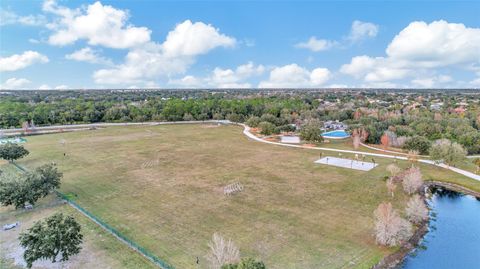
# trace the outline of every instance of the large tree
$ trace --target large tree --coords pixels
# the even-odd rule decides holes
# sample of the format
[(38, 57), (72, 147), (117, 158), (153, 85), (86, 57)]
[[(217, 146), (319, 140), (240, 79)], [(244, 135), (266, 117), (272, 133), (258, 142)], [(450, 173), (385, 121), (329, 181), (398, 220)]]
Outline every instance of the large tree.
[(454, 164), (465, 159), (467, 153), (465, 149), (459, 144), (455, 142), (451, 142), (450, 140), (446, 139), (439, 139), (434, 142), (430, 150), (430, 155), (433, 160), (442, 161), (448, 164)]
[(62, 175), (53, 164), (48, 164), (39, 167), (32, 171), (17, 177), (6, 180), (0, 181), (0, 203), (5, 206), (13, 205), (17, 208), (21, 208), (27, 203), (34, 205), (39, 198), (47, 196), (52, 191), (59, 188)]
[(415, 194), (408, 202), (405, 210), (406, 214), (410, 221), (417, 224), (428, 219), (428, 209), (423, 199), (417, 194)]
[(302, 140), (310, 142), (321, 142), (323, 141), (322, 132), (320, 128), (322, 127), (321, 122), (315, 119), (312, 119), (303, 125), (300, 131), (300, 136)]
[(7, 144), (0, 145), (0, 158), (3, 159), (7, 160), (11, 162), (18, 159), (22, 158), (30, 153), (29, 152), (29, 151), (25, 149), (22, 145), (19, 145), (15, 143), (5, 143)]
[(25, 249), (23, 256), (28, 268), (31, 268), (34, 261), (41, 259), (47, 259), (55, 263), (59, 257), (61, 262), (69, 260), (70, 257), (79, 253), (80, 251), (83, 237), (80, 225), (72, 216), (65, 216), (61, 213), (57, 213), (44, 220), (36, 222), (33, 226), (25, 232), (21, 233), (19, 238), (21, 246)]
[(412, 228), (410, 223), (406, 220), (400, 217), (396, 210), (395, 211), (390, 203), (381, 203), (378, 207), (374, 212), (375, 222), (375, 235), (377, 243), (382, 245), (391, 246), (396, 246), (400, 244), (406, 240), (411, 236), (412, 232)]
[(27, 176), (29, 177), (29, 181), (33, 184), (32, 188), (38, 193), (38, 195), (43, 197), (47, 195), (52, 191), (60, 187), (60, 181), (63, 175), (58, 170), (55, 164), (47, 164), (37, 167), (33, 172), (29, 172)]
[(405, 142), (403, 146), (404, 149), (413, 150), (417, 150), (420, 154), (424, 154), (428, 153), (429, 148), (430, 150), (431, 143), (426, 137), (422, 136), (414, 136), (409, 138), (405, 141)]

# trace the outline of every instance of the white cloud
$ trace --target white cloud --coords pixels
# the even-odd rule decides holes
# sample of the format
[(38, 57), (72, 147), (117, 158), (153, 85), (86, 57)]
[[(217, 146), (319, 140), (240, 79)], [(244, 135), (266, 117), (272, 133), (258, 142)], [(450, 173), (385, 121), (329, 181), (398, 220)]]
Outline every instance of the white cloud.
[(337, 45), (337, 42), (324, 39), (318, 39), (314, 36), (312, 36), (307, 42), (303, 42), (295, 44), (295, 47), (308, 49), (314, 52), (322, 51), (327, 50)]
[(415, 87), (424, 88), (430, 88), (443, 86), (444, 84), (452, 81), (451, 77), (447, 75), (440, 75), (438, 76), (432, 76), (424, 78), (418, 78), (414, 79), (411, 81), (413, 86)]
[(167, 36), (166, 40), (162, 45), (163, 54), (168, 57), (189, 56), (194, 56), (204, 54), (217, 47), (233, 47), (237, 43), (235, 39), (220, 33), (218, 29), (214, 28), (212, 25), (199, 22), (192, 23), (189, 19), (175, 26), (174, 30), (170, 31)]
[(435, 73), (437, 68), (446, 67), (463, 68), (480, 63), (480, 29), (466, 27), (462, 24), (449, 23), (442, 20), (428, 24), (424, 22), (412, 22), (395, 37), (386, 49), (386, 57), (357, 56), (352, 58), (351, 62), (342, 66), (339, 71), (370, 83), (380, 83), (403, 79), (409, 77), (413, 77), (412, 84), (419, 86), (432, 87), (446, 83), (441, 76), (434, 78), (423, 78), (424, 73)]
[(287, 88), (310, 87), (314, 87), (319, 86), (329, 80), (331, 75), (329, 70), (325, 68), (317, 68), (311, 71), (308, 70), (295, 64), (290, 64), (280, 67), (276, 67), (270, 72), (269, 79), (265, 81), (260, 82), (258, 88), (279, 88), (283, 87)]
[(202, 80), (191, 75), (187, 75), (180, 79), (173, 79), (168, 82), (171, 85), (180, 86), (178, 87), (187, 88), (194, 88), (201, 87), (203, 83), (203, 81)]
[(54, 88), (56, 90), (65, 90), (70, 88), (66, 85), (59, 85)]
[(210, 75), (204, 78), (199, 78), (189, 75), (186, 76), (180, 79), (172, 80), (169, 81), (169, 84), (178, 86), (183, 87), (204, 87), (227, 88), (250, 88), (252, 87), (251, 83), (247, 82), (247, 79), (261, 75), (265, 71), (265, 67), (262, 65), (256, 65), (252, 62), (249, 62), (246, 64), (238, 66), (235, 70), (229, 69), (223, 69), (218, 67), (214, 69)]
[(359, 78), (365, 75), (370, 70), (375, 66), (375, 59), (365, 55), (361, 56), (359, 56), (353, 57), (350, 63), (342, 65), (340, 69), (340, 72), (353, 76), (356, 78)]
[(372, 82), (368, 83), (361, 85), (362, 88), (398, 88), (399, 86), (398, 84), (390, 82)]
[(69, 89), (69, 86), (65, 85), (64, 84), (53, 87), (52, 87), (47, 84), (43, 84), (38, 87), (39, 90), (64, 90)]
[(95, 82), (99, 84), (122, 84), (126, 83), (131, 84), (143, 83), (145, 79), (154, 79), (160, 77), (167, 77), (184, 73), (195, 61), (198, 56), (219, 47), (231, 47), (235, 45), (235, 39), (220, 33), (219, 30), (210, 25), (199, 22), (193, 23), (188, 20), (177, 25), (168, 35), (164, 44), (158, 44), (151, 42), (142, 46), (130, 50), (125, 59), (124, 63), (115, 68), (109, 69), (102, 69), (95, 72), (94, 77)]
[(350, 34), (349, 33), (348, 39), (352, 41), (352, 42), (356, 42), (362, 40), (366, 38), (371, 38), (375, 37), (378, 33), (378, 30), (379, 26), (375, 24), (368, 22), (364, 22), (356, 20), (352, 23)]
[(6, 57), (0, 59), (0, 71), (14, 71), (25, 68), (33, 64), (38, 63), (46, 63), (50, 60), (46, 56), (39, 53), (35, 51), (26, 51), (21, 54), (16, 54)]
[(21, 89), (26, 85), (30, 84), (31, 83), (28, 79), (22, 78), (8, 78), (4, 83), (0, 84), (0, 89)]
[(137, 48), (129, 51), (125, 58), (125, 62), (122, 64), (110, 69), (101, 69), (94, 72), (93, 78), (97, 84), (114, 84), (118, 85), (133, 84), (140, 84), (148, 80), (184, 73), (190, 65), (194, 63), (195, 57), (166, 57), (162, 51), (161, 46), (151, 43), (141, 48)]
[(474, 79), (468, 83), (470, 84), (470, 85), (474, 87), (480, 88), (480, 76), (479, 78)]
[(86, 47), (65, 56), (66, 59), (91, 63), (96, 64), (103, 64), (110, 65), (112, 64), (111, 60), (108, 59), (99, 55), (98, 51), (94, 50), (90, 47)]
[(21, 16), (11, 11), (7, 10), (0, 10), (0, 26), (11, 25), (17, 24), (29, 26), (39, 26), (44, 25), (46, 24), (46, 20), (45, 16), (41, 15), (33, 15)]
[(312, 85), (321, 85), (323, 84), (330, 79), (330, 71), (326, 68), (317, 68), (313, 70), (312, 71), (310, 75), (310, 80)]
[(101, 45), (107, 47), (120, 49), (134, 47), (149, 42), (151, 31), (145, 27), (138, 27), (128, 24), (129, 15), (128, 11), (117, 9), (108, 5), (103, 5), (99, 2), (77, 9), (70, 9), (66, 7), (60, 6), (53, 0), (46, 0), (43, 6), (43, 10), (61, 17), (54, 22), (47, 25), (49, 29), (53, 31), (48, 40), (49, 44), (62, 46), (72, 44), (78, 40), (83, 39), (87, 40), (89, 45)]
[(467, 28), (464, 24), (450, 23), (442, 20), (428, 24), (422, 21), (412, 22), (396, 36), (386, 49), (387, 55), (393, 59), (399, 59), (411, 62), (418, 66), (427, 67), (436, 67), (473, 62), (480, 63), (480, 28)]
[(327, 85), (326, 88), (349, 88), (348, 85), (344, 84), (329, 84), (331, 85)]

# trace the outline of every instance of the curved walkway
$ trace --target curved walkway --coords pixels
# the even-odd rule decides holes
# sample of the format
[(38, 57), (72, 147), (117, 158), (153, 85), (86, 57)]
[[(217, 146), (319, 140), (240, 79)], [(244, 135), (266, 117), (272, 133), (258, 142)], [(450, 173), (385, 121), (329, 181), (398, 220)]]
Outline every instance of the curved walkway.
[[(65, 125), (38, 127), (36, 131), (45, 131), (47, 132), (56, 129), (67, 129), (95, 127), (122, 126), (149, 125), (187, 124), (202, 123), (236, 124), (242, 126), (244, 129), (243, 133), (248, 137), (256, 141), (264, 143), (287, 147), (300, 148), (333, 152), (357, 154), (369, 156), (404, 160), (408, 160), (407, 157), (377, 153), (373, 153), (358, 151), (327, 148), (319, 147), (310, 147), (299, 145), (287, 144), (264, 140), (254, 135), (250, 131), (250, 127), (242, 123), (234, 123), (227, 120), (208, 120), (206, 121), (189, 121), (167, 122), (149, 122), (127, 123), (101, 123), (87, 124)], [(480, 181), (480, 176), (470, 172), (443, 164), (438, 164), (431, 160), (423, 159), (418, 159), (419, 162), (433, 165), (439, 167), (444, 168), (463, 175), (474, 180)], [(20, 128), (16, 129), (0, 129), (2, 131), (7, 135), (13, 135), (17, 133), (23, 131), (23, 129)], [(381, 151), (383, 150), (371, 147), (373, 150)], [(470, 158), (480, 157), (478, 156), (467, 156)]]
[[(359, 143), (363, 146), (369, 149), (378, 151), (383, 152), (395, 154), (402, 155), (406, 156), (408, 153), (392, 151), (393, 150), (387, 150), (375, 147), (369, 145), (364, 143)], [(476, 158), (480, 158), (480, 155), (468, 155), (467, 158), (471, 158), (472, 159)], [(426, 155), (418, 155), (416, 156), (425, 157), (429, 157)]]
[[(286, 144), (278, 142), (268, 141), (262, 139), (256, 136), (250, 132), (250, 127), (244, 124), (238, 123), (245, 128), (244, 129), (243, 133), (248, 137), (254, 140), (264, 143), (282, 146), (289, 147), (309, 149), (327, 151), (346, 153), (366, 155), (367, 156), (373, 156), (378, 157), (395, 159), (404, 160), (408, 160), (408, 158), (406, 157), (391, 155), (376, 153), (360, 152), (362, 151), (345, 150), (317, 147), (310, 147), (299, 145)], [(467, 177), (475, 180), (480, 181), (480, 176), (470, 172), (454, 167), (442, 163), (438, 164), (432, 160), (422, 159), (418, 159), (419, 162), (428, 164), (447, 169), (452, 171), (463, 175)]]

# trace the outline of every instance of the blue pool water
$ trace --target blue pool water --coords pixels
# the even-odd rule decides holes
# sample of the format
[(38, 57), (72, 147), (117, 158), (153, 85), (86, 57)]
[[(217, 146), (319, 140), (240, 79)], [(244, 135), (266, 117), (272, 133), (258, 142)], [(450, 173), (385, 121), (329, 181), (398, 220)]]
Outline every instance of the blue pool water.
[(25, 138), (21, 138), (17, 137), (15, 138), (6, 138), (0, 139), (0, 144), (13, 143), (25, 143), (27, 140)]
[(425, 269), (429, 268), (440, 269), (455, 268), (461, 269), (480, 268), (480, 262), (479, 258), (480, 250), (480, 201), (469, 195), (463, 195), (453, 192), (438, 190), (429, 202), (432, 209), (429, 230), (424, 239), (420, 247), (413, 253), (407, 257), (402, 267), (404, 269)]
[(336, 131), (331, 131), (323, 133), (322, 135), (323, 137), (342, 138), (346, 138), (350, 136), (346, 131), (342, 130), (334, 130)]

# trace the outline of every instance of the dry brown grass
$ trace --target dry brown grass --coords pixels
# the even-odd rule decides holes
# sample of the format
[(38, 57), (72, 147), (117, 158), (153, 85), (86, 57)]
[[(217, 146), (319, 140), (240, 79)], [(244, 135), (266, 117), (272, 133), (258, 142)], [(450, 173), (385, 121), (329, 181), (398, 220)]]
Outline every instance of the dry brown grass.
[[(21, 163), (29, 167), (52, 160), (57, 162), (65, 177), (61, 191), (78, 195), (77, 202), (146, 248), (179, 268), (195, 268), (196, 257), (200, 257), (200, 268), (206, 268), (207, 262), (204, 258), (208, 250), (208, 243), (213, 233), (218, 232), (235, 241), (243, 255), (256, 257), (264, 261), (269, 268), (367, 268), (392, 250), (378, 247), (373, 236), (373, 211), (382, 201), (390, 200), (396, 208), (405, 208), (406, 197), (401, 192), (392, 199), (385, 188), (386, 165), (392, 161), (376, 158), (378, 168), (365, 172), (313, 164), (319, 156), (319, 151), (274, 146), (252, 141), (242, 135), (242, 128), (235, 126), (221, 126), (217, 128), (203, 128), (199, 125), (173, 125), (169, 126), (148, 126), (149, 134), (145, 131), (147, 127), (123, 127), (84, 132), (59, 134), (31, 137), (26, 145), (32, 154)], [(219, 189), (233, 181), (240, 181), (246, 190), (232, 197), (225, 197)], [(452, 173), (422, 166), (426, 178), (433, 177), (438, 180), (452, 178)], [(67, 141), (67, 159), (63, 158), (63, 149), (58, 142), (62, 137)], [(142, 164), (155, 158), (159, 160), (158, 165), (141, 168)], [(405, 162), (398, 162), (401, 169), (410, 166)], [(324, 157), (332, 154), (324, 151)]]

